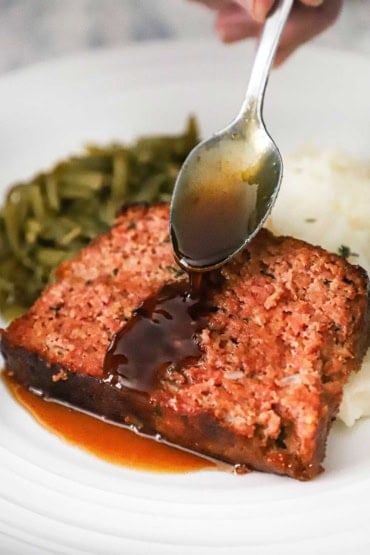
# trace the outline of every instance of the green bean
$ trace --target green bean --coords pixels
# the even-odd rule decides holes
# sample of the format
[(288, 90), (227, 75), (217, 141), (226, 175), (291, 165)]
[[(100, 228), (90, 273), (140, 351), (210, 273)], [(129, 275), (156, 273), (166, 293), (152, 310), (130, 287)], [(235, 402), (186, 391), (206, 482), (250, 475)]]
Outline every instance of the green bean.
[(185, 158), (198, 141), (197, 123), (194, 117), (189, 117), (185, 133), (175, 136), (157, 136), (141, 137), (132, 145), (113, 144), (107, 147), (96, 145), (87, 146), (84, 153), (62, 161), (49, 171), (37, 175), (28, 182), (17, 184), (11, 187), (0, 210), (0, 314), (7, 319), (15, 317), (31, 305), (45, 286), (53, 280), (57, 266), (73, 256), (99, 234), (104, 232), (113, 224), (117, 213), (123, 205), (132, 202), (144, 202), (169, 201), (178, 172)]
[(39, 247), (36, 253), (37, 260), (41, 266), (48, 267), (52, 268), (60, 264), (65, 259), (67, 254), (66, 251), (56, 249), (52, 248)]
[(27, 243), (31, 246), (35, 245), (43, 229), (42, 223), (36, 220), (37, 219), (29, 218), (25, 223), (24, 225), (25, 229), (25, 239)]
[(10, 200), (9, 201), (4, 208), (4, 215), (5, 231), (7, 239), (15, 257), (17, 258), (21, 256), (20, 235), (21, 222), (18, 217), (17, 203)]
[(111, 193), (112, 199), (119, 202), (123, 203), (128, 191), (128, 175), (129, 171), (128, 164), (127, 152), (123, 149), (113, 155), (113, 171)]
[(58, 193), (58, 186), (56, 176), (52, 175), (48, 175), (50, 176), (46, 176), (45, 183), (45, 191), (46, 199), (48, 203), (50, 208), (55, 211), (59, 211), (60, 207), (60, 199)]
[(29, 203), (34, 215), (35, 219), (41, 222), (45, 215), (44, 203), (39, 184), (33, 184), (35, 185), (30, 185), (28, 189), (28, 193)]

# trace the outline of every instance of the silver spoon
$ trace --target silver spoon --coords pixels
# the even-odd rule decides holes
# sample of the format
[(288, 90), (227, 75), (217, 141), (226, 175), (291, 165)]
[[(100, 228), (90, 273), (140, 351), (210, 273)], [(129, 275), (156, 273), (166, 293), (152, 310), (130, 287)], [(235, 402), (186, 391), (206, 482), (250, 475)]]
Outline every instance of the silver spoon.
[(280, 0), (267, 18), (256, 55), (245, 98), (240, 113), (230, 125), (194, 148), (186, 160), (177, 178), (171, 204), (170, 221), (171, 238), (176, 258), (183, 268), (192, 272), (205, 272), (223, 265), (246, 245), (262, 227), (277, 197), (283, 173), (283, 162), (278, 149), (265, 128), (262, 116), (263, 99), (269, 74), (282, 32), (292, 7), (294, 0)]

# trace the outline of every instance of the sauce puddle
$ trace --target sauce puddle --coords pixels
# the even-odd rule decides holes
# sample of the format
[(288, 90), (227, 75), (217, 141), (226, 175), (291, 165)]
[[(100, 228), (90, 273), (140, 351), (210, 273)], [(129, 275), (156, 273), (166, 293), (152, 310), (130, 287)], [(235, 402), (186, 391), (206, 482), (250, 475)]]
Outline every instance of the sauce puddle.
[(193, 275), (190, 279), (190, 283), (174, 283), (165, 285), (154, 295), (146, 299), (133, 313), (131, 317), (115, 335), (105, 357), (104, 364), (105, 380), (120, 389), (125, 387), (142, 392), (151, 392), (159, 382), (161, 376), (170, 368), (174, 370), (181, 368), (198, 360), (202, 353), (195, 339), (196, 335), (205, 324), (203, 318), (215, 308), (207, 305), (206, 295), (201, 292), (201, 274)]
[[(190, 274), (189, 281), (165, 285), (154, 295), (146, 299), (133, 313), (130, 319), (116, 334), (106, 354), (104, 364), (105, 381), (119, 389), (126, 388), (141, 393), (144, 405), (148, 399), (148, 411), (154, 410), (149, 401), (150, 394), (157, 386), (163, 373), (170, 368), (179, 369), (198, 360), (202, 354), (195, 337), (205, 324), (205, 317), (217, 308), (210, 305), (207, 293), (208, 289), (200, 274)], [(64, 405), (48, 400), (29, 391), (15, 381), (9, 372), (4, 371), (1, 378), (16, 400), (31, 413), (34, 418), (48, 430), (73, 445), (81, 448), (108, 462), (140, 470), (171, 473), (189, 472), (204, 469), (218, 469), (229, 465), (201, 457), (194, 453), (139, 434)], [(213, 286), (218, 287), (219, 276)], [(211, 273), (208, 280), (212, 283)]]
[(164, 473), (181, 473), (209, 469), (218, 469), (221, 465), (188, 452), (139, 435), (129, 430), (102, 421), (86, 414), (54, 402), (49, 402), (27, 390), (16, 382), (7, 371), (2, 371), (1, 377), (6, 387), (19, 404), (23, 406), (41, 425), (67, 442), (84, 450), (108, 462), (128, 467), (132, 469)]

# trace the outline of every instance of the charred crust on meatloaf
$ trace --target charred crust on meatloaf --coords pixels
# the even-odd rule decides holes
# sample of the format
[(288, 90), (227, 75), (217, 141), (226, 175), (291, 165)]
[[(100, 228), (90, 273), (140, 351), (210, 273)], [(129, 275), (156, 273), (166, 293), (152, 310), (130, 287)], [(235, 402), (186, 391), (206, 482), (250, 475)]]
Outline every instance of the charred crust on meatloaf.
[[(228, 463), (236, 468), (243, 467), (245, 474), (248, 469), (287, 475), (303, 481), (310, 480), (323, 470), (320, 464), (323, 453), (318, 451), (315, 460), (306, 466), (294, 453), (287, 453), (285, 449), (270, 451), (264, 448), (256, 437), (246, 439), (221, 426), (219, 422), (209, 414), (182, 415), (165, 408), (158, 411), (155, 406), (148, 410), (147, 401), (139, 394), (128, 390), (120, 391), (96, 377), (69, 372), (58, 365), (48, 366), (41, 357), (22, 348), (12, 346), (4, 337), (1, 345), (8, 366), (14, 369), (12, 373), (16, 380), (31, 391), (44, 397), (46, 401), (56, 401), (99, 417), (116, 424), (130, 427), (146, 436), (158, 438), (158, 433), (166, 443), (189, 449), (213, 459)], [(318, 428), (317, 439), (321, 449), (325, 449), (325, 442), (321, 441), (327, 430), (328, 421), (323, 420)], [(61, 372), (67, 376), (63, 381), (54, 381), (53, 376)]]
[(154, 203), (150, 203), (146, 201), (132, 201), (134, 202), (125, 203), (117, 212), (116, 217), (118, 218), (127, 214), (128, 212), (135, 211), (141, 212), (142, 214), (154, 207), (167, 207), (168, 203), (165, 201), (158, 201)]

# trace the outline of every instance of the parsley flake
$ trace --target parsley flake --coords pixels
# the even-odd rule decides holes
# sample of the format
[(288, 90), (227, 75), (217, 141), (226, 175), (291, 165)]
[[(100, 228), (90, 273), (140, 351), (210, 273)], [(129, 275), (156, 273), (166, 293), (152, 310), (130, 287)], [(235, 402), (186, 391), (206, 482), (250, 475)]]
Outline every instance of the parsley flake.
[(338, 254), (344, 258), (347, 259), (352, 256), (353, 257), (357, 257), (359, 256), (358, 253), (352, 252), (349, 246), (345, 245), (341, 245), (338, 249)]

